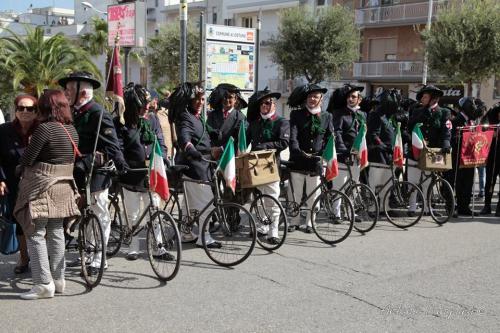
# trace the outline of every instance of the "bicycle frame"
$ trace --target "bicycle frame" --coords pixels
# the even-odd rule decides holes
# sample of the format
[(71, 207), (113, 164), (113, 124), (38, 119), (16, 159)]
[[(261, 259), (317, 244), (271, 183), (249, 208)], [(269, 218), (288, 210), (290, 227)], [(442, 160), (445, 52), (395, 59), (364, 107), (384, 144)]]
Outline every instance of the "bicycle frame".
[[(378, 190), (376, 187), (374, 191), (376, 196), (378, 197), (381, 192), (390, 184), (394, 184), (398, 182), (399, 181), (395, 175), (395, 171), (394, 166), (393, 164), (390, 164), (391, 174), (391, 176), (382, 186), (378, 186)], [(382, 198), (381, 198), (382, 200), (384, 199)]]

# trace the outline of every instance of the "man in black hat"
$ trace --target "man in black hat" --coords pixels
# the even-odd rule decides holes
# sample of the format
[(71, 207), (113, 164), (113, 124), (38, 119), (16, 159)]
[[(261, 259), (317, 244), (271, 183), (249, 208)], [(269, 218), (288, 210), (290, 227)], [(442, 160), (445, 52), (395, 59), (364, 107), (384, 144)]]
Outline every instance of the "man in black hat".
[[(491, 214), (491, 203), (495, 186), (496, 184), (497, 178), (500, 174), (500, 139), (498, 136), (500, 129), (496, 128), (495, 133), (490, 148), (487, 161), (486, 172), (485, 195), (484, 207), (481, 212), (482, 215), (486, 215)], [(489, 125), (498, 126), (500, 125), (500, 103), (496, 103), (487, 113), (486, 118)], [(495, 216), (500, 217), (500, 199), (497, 203)], [(498, 191), (496, 195), (500, 196), (500, 191)]]
[[(354, 141), (360, 129), (366, 122), (365, 113), (359, 110), (360, 93), (365, 89), (363, 87), (346, 84), (344, 87), (346, 102), (346, 106), (334, 113), (333, 120), (333, 125), (335, 133), (336, 147), (339, 165), (339, 174), (336, 178), (332, 180), (332, 185), (334, 189), (340, 189), (348, 179), (349, 175), (346, 163), (352, 158), (350, 157)], [(353, 179), (358, 182), (360, 175), (360, 167), (356, 161), (350, 166)], [(335, 204), (336, 215), (340, 214), (338, 210), (341, 203), (339, 199)]]
[[(101, 223), (104, 235), (105, 246), (108, 241), (111, 229), (111, 223), (108, 208), (109, 204), (108, 195), (108, 189), (111, 184), (111, 176), (109, 171), (101, 169), (107, 160), (112, 160), (119, 172), (124, 172), (127, 167), (117, 137), (111, 114), (100, 105), (93, 101), (93, 90), (100, 88), (100, 84), (89, 72), (75, 72), (66, 77), (59, 80), (59, 84), (64, 88), (65, 94), (73, 110), (74, 125), (79, 135), (79, 151), (83, 154), (83, 158), (75, 163), (75, 180), (80, 189), (85, 188), (85, 180), (90, 169), (93, 154), (96, 154), (93, 174), (91, 175), (90, 190), (92, 196), (91, 207)], [(100, 267), (101, 257), (97, 255), (90, 267)], [(94, 153), (94, 145), (98, 136), (97, 151)], [(99, 134), (97, 130), (102, 113), (102, 117)]]
[[(306, 193), (310, 193), (320, 182), (320, 173), (322, 172), (321, 157), (322, 152), (330, 135), (333, 133), (332, 116), (329, 112), (322, 112), (321, 108), (323, 97), (327, 90), (315, 84), (307, 84), (305, 87), (298, 87), (304, 91), (302, 100), (299, 107), (293, 110), (290, 115), (290, 160), (292, 163), (290, 167), (291, 171), (290, 180), (294, 190), (294, 196), (296, 201), (300, 201), (303, 194), (304, 182)], [(300, 215), (290, 220), (289, 233), (299, 228)], [(305, 233), (312, 233), (311, 212), (309, 210), (306, 217), (306, 224)], [(308, 207), (312, 207), (314, 201), (319, 194), (317, 191), (307, 202)]]
[[(438, 105), (439, 100), (443, 95), (443, 91), (432, 85), (427, 85), (422, 88), (417, 95), (421, 106), (415, 109), (411, 112), (408, 124), (408, 131), (412, 134), (414, 127), (418, 124), (422, 124), (420, 128), (425, 142), (428, 147), (437, 148), (441, 148), (442, 152), (447, 153), (451, 153), (451, 143), (450, 145), (452, 124), (450, 118), (450, 110), (442, 108)], [(423, 171), (418, 168), (417, 156), (413, 156), (413, 151), (411, 148), (408, 161), (408, 181), (418, 185)], [(416, 211), (416, 192), (410, 196), (410, 205), (409, 212)], [(422, 193), (426, 194), (430, 183), (430, 179), (422, 185)]]
[[(186, 82), (177, 87), (171, 96), (171, 103), (175, 112), (175, 127), (177, 135), (179, 151), (175, 157), (176, 164), (190, 167), (182, 172), (186, 177), (194, 180), (203, 181), (208, 181), (212, 179), (212, 172), (209, 163), (201, 158), (213, 159), (213, 155), (209, 135), (205, 123), (202, 118), (202, 114), (205, 103), (205, 91), (199, 83), (190, 83)], [(188, 201), (190, 209), (194, 209), (201, 212), (214, 196), (210, 185), (186, 181), (184, 184), (185, 196)], [(220, 248), (223, 244), (214, 240), (208, 235), (206, 235), (207, 246), (211, 248)], [(200, 225), (198, 234), (193, 233), (193, 237), (197, 238), (196, 246), (202, 247), (202, 229)], [(200, 217), (199, 221), (204, 222), (210, 210), (206, 209)], [(183, 239), (185, 240), (190, 235), (183, 234)], [(187, 217), (188, 212), (183, 212)]]
[[(127, 163), (131, 168), (147, 168), (147, 164), (156, 140), (159, 144), (162, 150), (162, 155), (166, 158), (166, 153), (167, 149), (164, 144), (163, 136), (159, 120), (156, 115), (151, 109), (150, 105), (153, 97), (147, 89), (140, 85), (130, 82), (124, 90), (124, 95), (125, 111), (123, 117), (125, 123), (120, 123), (120, 117), (116, 117), (114, 121), (118, 137), (121, 142), (124, 156)], [(120, 177), (120, 182), (123, 186), (123, 200), (130, 223), (134, 225), (140, 216), (141, 201), (146, 207), (149, 203), (148, 186), (146, 183), (147, 172), (130, 170), (124, 177)], [(127, 260), (136, 260), (139, 256), (139, 241), (138, 237), (132, 237), (126, 257)], [(160, 198), (158, 194), (154, 193), (152, 195), (154, 207), (159, 207), (160, 203)], [(162, 250), (158, 255), (167, 255), (166, 251)]]
[[(282, 94), (265, 90), (257, 92), (249, 98), (248, 114), (259, 112), (257, 117), (250, 117), (251, 121), (247, 130), (247, 137), (252, 151), (268, 149), (272, 149), (276, 150), (276, 157), (279, 163), (280, 153), (288, 147), (290, 134), (290, 126), (288, 121), (283, 117), (276, 115), (276, 100), (280, 98)], [(280, 211), (278, 206), (271, 207), (272, 215), (272, 224), (268, 225), (258, 225), (257, 231), (267, 235), (267, 239), (270, 244), (276, 245), (280, 243), (278, 232), (279, 219)], [(263, 194), (267, 194), (272, 196), (279, 201), (280, 187), (279, 181), (257, 187)], [(266, 207), (270, 204), (274, 204), (274, 202), (265, 202)]]
[(230, 137), (234, 138), (235, 147), (237, 147), (238, 135), (241, 122), (245, 122), (245, 115), (239, 110), (246, 108), (247, 104), (241, 95), (240, 89), (232, 84), (222, 83), (217, 86), (211, 94), (209, 98), (210, 105), (213, 110), (208, 115), (207, 123), (210, 135), (212, 146), (217, 147), (225, 147)]
[[(401, 99), (400, 93), (393, 89), (391, 90), (384, 90), (377, 96), (378, 104), (376, 109), (368, 114), (367, 125), (367, 133), (368, 159), (370, 163), (369, 176), (369, 183), (374, 191), (380, 186), (384, 185), (387, 180), (391, 177), (391, 171), (388, 166), (392, 164), (393, 152), (393, 144), (396, 133), (397, 125), (393, 119), (395, 114), (399, 111)], [(383, 200), (386, 192), (386, 187), (379, 194), (379, 200)]]
[(458, 107), (458, 111), (459, 111), (452, 121), (452, 131), (451, 142), (453, 146), (452, 155), (453, 169), (446, 172), (446, 177), (451, 186), (455, 188), (457, 209), (456, 213), (459, 215), (477, 215), (477, 212), (473, 212), (469, 207), (471, 199), (474, 177), (474, 168), (457, 168), (457, 160), (460, 156), (461, 145), (458, 127), (473, 126), (479, 123), (479, 119), (482, 115), (481, 109), (478, 106), (478, 99), (471, 97), (464, 97), (459, 100)]

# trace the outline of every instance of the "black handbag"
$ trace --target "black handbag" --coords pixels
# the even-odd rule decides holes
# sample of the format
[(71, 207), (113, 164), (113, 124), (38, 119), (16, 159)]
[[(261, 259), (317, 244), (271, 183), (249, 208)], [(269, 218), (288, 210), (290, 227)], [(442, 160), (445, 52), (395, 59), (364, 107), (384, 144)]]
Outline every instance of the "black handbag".
[(5, 255), (15, 254), (19, 249), (19, 245), (16, 234), (16, 224), (11, 220), (10, 215), (10, 206), (7, 198), (8, 197), (4, 196), (0, 198), (0, 252)]

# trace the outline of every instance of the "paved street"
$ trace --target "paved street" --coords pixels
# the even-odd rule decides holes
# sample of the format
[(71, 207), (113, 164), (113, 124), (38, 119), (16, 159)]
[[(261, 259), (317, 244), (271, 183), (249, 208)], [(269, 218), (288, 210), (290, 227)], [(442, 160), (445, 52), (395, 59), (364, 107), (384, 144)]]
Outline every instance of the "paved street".
[(97, 331), (118, 332), (352, 332), (499, 332), (500, 326), (500, 218), (492, 217), (456, 220), (441, 227), (425, 220), (408, 230), (400, 230), (382, 221), (375, 230), (364, 236), (355, 232), (344, 242), (333, 248), (320, 242), (315, 237), (298, 231), (290, 234), (284, 247), (275, 254), (269, 254), (259, 249), (244, 263), (232, 269), (222, 268), (211, 263), (202, 250), (188, 246), (184, 249), (182, 270), (173, 281), (163, 286), (156, 280), (147, 261), (128, 262), (121, 256), (111, 259), (101, 285), (91, 292), (87, 292), (76, 270), (69, 270), (66, 294), (49, 300), (21, 301), (16, 294), (31, 288), (29, 277), (17, 278), (12, 274), (16, 257), (0, 257), (0, 312), (2, 320), (1, 332), (78, 332)]

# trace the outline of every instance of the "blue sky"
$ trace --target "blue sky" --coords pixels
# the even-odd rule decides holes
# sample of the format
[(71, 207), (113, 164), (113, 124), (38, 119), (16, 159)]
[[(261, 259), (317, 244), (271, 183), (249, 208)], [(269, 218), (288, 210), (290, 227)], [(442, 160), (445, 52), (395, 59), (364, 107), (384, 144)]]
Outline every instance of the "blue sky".
[(42, 7), (53, 6), (72, 9), (74, 8), (74, 0), (0, 0), (0, 10), (13, 10), (19, 12), (25, 12), (32, 3), (34, 7)]

